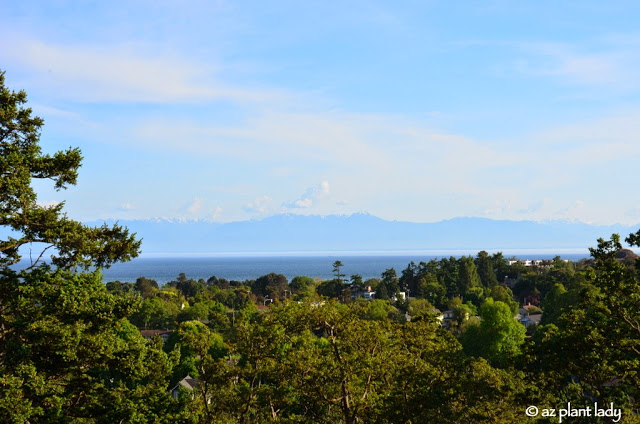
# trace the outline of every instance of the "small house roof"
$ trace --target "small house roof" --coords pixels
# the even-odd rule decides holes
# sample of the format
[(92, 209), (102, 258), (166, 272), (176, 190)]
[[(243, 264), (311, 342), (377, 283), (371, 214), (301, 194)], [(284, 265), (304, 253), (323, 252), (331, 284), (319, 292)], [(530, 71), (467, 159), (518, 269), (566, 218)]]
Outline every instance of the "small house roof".
[(198, 380), (193, 378), (188, 375), (178, 382), (178, 384), (171, 389), (172, 392), (177, 389), (180, 385), (190, 391), (194, 390), (198, 382)]
[(527, 321), (537, 325), (539, 324), (541, 320), (542, 314), (537, 314), (533, 315), (529, 315), (522, 318), (521, 319), (520, 321)]

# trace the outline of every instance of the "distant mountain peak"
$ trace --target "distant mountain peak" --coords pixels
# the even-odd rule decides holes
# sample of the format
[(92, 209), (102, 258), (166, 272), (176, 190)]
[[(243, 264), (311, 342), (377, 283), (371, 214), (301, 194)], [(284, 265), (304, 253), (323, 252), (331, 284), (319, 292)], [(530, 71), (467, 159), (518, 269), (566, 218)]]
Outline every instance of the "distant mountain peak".
[[(181, 253), (334, 251), (451, 250), (461, 249), (472, 250), (492, 250), (577, 248), (585, 250), (596, 245), (598, 237), (608, 237), (613, 233), (624, 235), (635, 231), (635, 227), (615, 226), (600, 226), (562, 221), (549, 221), (545, 222), (498, 220), (482, 217), (458, 217), (434, 223), (420, 223), (386, 220), (363, 211), (349, 215), (316, 215), (282, 214), (251, 220), (222, 223), (198, 220), (157, 218), (150, 220), (118, 221), (144, 240), (142, 247), (143, 253)], [(99, 221), (90, 225), (102, 225)]]

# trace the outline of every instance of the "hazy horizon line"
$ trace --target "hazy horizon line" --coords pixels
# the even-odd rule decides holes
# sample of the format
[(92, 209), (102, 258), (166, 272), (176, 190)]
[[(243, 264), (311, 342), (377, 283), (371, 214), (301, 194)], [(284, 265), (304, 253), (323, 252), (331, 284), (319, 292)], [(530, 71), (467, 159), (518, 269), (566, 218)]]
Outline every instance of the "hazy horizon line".
[(461, 219), (479, 219), (500, 222), (529, 222), (539, 224), (553, 223), (578, 224), (600, 227), (620, 226), (625, 227), (640, 227), (640, 222), (633, 224), (625, 224), (620, 222), (616, 222), (607, 224), (599, 223), (587, 222), (576, 219), (519, 219), (495, 218), (480, 216), (456, 216), (435, 221), (414, 221), (390, 219), (385, 218), (366, 212), (355, 212), (348, 214), (308, 214), (282, 213), (267, 215), (262, 217), (228, 221), (216, 221), (212, 219), (204, 218), (168, 217), (132, 218), (103, 218), (82, 220), (84, 223), (107, 222), (116, 222), (123, 221), (132, 222), (136, 221), (149, 222), (192, 223), (205, 223), (221, 225), (244, 222), (257, 222), (274, 217), (283, 216), (308, 217), (317, 217), (321, 218), (336, 217), (342, 217), (347, 218), (359, 215), (373, 217), (388, 222), (419, 224), (434, 224)]
[(462, 256), (475, 255), (482, 250), (490, 254), (501, 253), (506, 257), (525, 254), (536, 255), (557, 255), (568, 254), (575, 255), (584, 253), (586, 258), (590, 256), (588, 247), (582, 248), (527, 248), (505, 249), (431, 249), (409, 250), (358, 250), (322, 251), (260, 251), (242, 252), (238, 251), (232, 252), (161, 252), (141, 253), (139, 258), (199, 258), (232, 257), (244, 258), (261, 257), (316, 257), (321, 256), (336, 257), (340, 256), (345, 257), (376, 256), (386, 257), (391, 256), (417, 256), (422, 255), (443, 257), (448, 256)]

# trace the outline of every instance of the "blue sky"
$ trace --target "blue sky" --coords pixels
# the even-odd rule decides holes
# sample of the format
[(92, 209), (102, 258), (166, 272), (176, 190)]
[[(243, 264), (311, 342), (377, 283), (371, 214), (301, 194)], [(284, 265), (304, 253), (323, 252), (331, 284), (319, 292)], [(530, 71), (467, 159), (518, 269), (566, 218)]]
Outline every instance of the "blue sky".
[(38, 183), (41, 204), (66, 200), (68, 215), (81, 220), (168, 218), (211, 220), (221, 222), (259, 218), (278, 213), (334, 215), (367, 212), (386, 219), (429, 222), (461, 216), (522, 220), (575, 220), (600, 224), (640, 222), (640, 197), (636, 185), (640, 160), (640, 35), (637, 25), (640, 3), (628, 1), (503, 1), (335, 2), (319, 1), (291, 2), (163, 1), (100, 2), (26, 1), (0, 3), (0, 66), (11, 89), (26, 89), (33, 111), (46, 120), (41, 143), (47, 153), (70, 146), (80, 146), (85, 158), (78, 185), (60, 193)]

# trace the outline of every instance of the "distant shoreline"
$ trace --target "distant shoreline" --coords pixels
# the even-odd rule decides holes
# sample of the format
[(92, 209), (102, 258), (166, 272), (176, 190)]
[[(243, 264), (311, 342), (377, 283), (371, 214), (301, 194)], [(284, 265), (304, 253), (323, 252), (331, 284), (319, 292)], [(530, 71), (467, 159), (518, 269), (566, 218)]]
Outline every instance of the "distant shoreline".
[[(401, 256), (417, 256), (424, 255), (432, 257), (465, 256), (474, 255), (483, 250), (491, 254), (500, 252), (506, 257), (528, 255), (551, 257), (566, 255), (577, 255), (584, 254), (587, 259), (590, 255), (588, 248), (562, 248), (500, 249), (480, 249), (442, 249), (420, 250), (383, 250), (361, 251), (280, 251), (246, 252), (242, 251), (230, 252), (194, 252), (142, 253), (139, 258), (214, 258), (235, 257), (242, 258), (265, 257), (350, 257), (368, 256), (372, 257)], [(531, 259), (540, 259), (536, 257)], [(639, 249), (636, 253), (640, 253)]]

